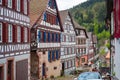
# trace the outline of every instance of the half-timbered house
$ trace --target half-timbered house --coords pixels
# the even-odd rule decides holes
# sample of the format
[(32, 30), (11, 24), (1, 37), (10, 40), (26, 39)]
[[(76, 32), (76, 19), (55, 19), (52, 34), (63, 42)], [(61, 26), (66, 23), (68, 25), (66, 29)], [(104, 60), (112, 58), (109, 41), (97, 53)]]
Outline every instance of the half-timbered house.
[(75, 56), (76, 58), (75, 44), (76, 44), (75, 39), (76, 36), (74, 26), (71, 15), (69, 14), (71, 13), (66, 10), (62, 11), (60, 11), (61, 23), (62, 21), (63, 28), (63, 32), (61, 34), (61, 59), (60, 57), (61, 61), (62, 69), (62, 74), (66, 74), (64, 75), (69, 74), (70, 74), (70, 72), (75, 70)]
[(37, 79), (48, 78), (52, 76), (57, 77), (55, 76), (60, 76), (60, 44), (60, 34), (62, 30), (62, 28), (61, 23), (57, 6), (56, 1), (57, 0), (31, 0), (30, 3), (30, 17), (31, 21), (30, 23), (32, 28), (31, 29), (31, 76), (33, 79)]
[(84, 65), (88, 63), (88, 58), (87, 53), (88, 55), (87, 50), (87, 46), (86, 41), (87, 43), (87, 38), (88, 38), (86, 30), (82, 27), (76, 22), (74, 20), (76, 34), (76, 67), (84, 66)]
[(30, 67), (29, 63), (30, 59), (29, 56), (30, 58), (30, 41), (29, 37), (30, 31), (30, 20), (28, 16), (29, 12), (29, 0), (0, 0), (0, 80), (30, 80)]
[(97, 36), (92, 33), (93, 32), (89, 32), (87, 33), (88, 37), (87, 42), (87, 46), (88, 60), (88, 64), (90, 65), (94, 63), (95, 63), (95, 59), (96, 61), (99, 56), (97, 53)]

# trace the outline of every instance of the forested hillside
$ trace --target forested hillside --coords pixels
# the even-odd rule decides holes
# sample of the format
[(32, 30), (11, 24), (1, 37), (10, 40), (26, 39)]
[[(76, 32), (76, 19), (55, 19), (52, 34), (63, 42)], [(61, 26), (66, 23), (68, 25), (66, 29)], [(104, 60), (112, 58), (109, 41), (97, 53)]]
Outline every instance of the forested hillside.
[(97, 35), (99, 42), (99, 44), (103, 44), (103, 41), (107, 39), (109, 39), (110, 33), (109, 35), (109, 31), (106, 31), (105, 28), (105, 24), (104, 20), (105, 22), (106, 12), (106, 5), (105, 0), (87, 0), (87, 1), (83, 3), (73, 7), (73, 8), (70, 9), (70, 11), (72, 15), (75, 19), (81, 26), (86, 27), (87, 31), (91, 31), (95, 33)]

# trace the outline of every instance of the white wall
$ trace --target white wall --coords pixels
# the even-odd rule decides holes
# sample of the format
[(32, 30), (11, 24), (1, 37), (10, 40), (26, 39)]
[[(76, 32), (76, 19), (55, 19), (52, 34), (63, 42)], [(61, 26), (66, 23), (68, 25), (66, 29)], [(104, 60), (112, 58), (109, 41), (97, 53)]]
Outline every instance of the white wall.
[(120, 79), (120, 37), (119, 39), (115, 39), (115, 50), (114, 63), (115, 64), (114, 69), (115, 73), (117, 78)]

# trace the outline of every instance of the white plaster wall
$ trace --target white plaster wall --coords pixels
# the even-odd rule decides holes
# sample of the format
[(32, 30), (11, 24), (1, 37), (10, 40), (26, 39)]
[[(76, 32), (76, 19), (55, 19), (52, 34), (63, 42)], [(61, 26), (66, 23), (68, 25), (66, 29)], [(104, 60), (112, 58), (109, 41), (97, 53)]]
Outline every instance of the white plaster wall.
[(119, 39), (115, 39), (115, 50), (114, 63), (115, 65), (114, 70), (117, 78), (120, 79), (120, 37)]

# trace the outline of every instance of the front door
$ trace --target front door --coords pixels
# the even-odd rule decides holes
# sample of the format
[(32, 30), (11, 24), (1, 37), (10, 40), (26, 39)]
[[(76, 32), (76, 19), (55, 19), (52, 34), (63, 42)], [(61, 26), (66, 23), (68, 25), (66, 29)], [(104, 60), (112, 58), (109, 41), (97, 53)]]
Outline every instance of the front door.
[(45, 67), (45, 63), (43, 63), (42, 68), (42, 76), (45, 77), (46, 73)]

